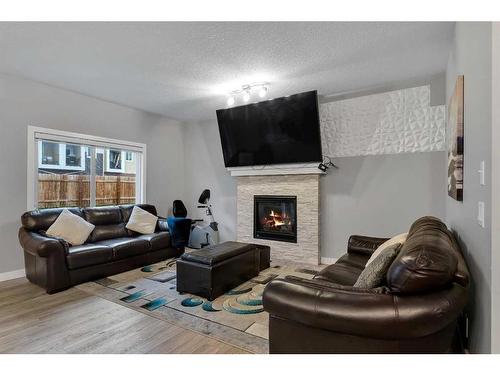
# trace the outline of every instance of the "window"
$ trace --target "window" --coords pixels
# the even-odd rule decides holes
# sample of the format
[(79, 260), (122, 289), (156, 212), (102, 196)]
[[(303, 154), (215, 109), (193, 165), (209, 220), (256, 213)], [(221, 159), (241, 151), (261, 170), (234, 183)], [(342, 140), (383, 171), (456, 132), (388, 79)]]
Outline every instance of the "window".
[(42, 142), (42, 164), (51, 166), (55, 165), (59, 166), (59, 145), (56, 143), (50, 142), (44, 141), (46, 142)]
[(70, 207), (75, 206), (96, 206), (140, 203), (144, 201), (144, 171), (146, 146), (142, 144), (115, 140), (48, 129), (29, 127), (28, 136), (28, 208)]
[(107, 156), (106, 171), (111, 172), (119, 172), (119, 173), (124, 171), (122, 160), (124, 159), (122, 156), (123, 152), (119, 150), (115, 150), (109, 149), (111, 150), (107, 150)]
[(47, 169), (80, 171), (85, 170), (85, 156), (86, 148), (79, 145), (54, 142), (43, 140), (38, 140), (38, 164), (39, 168)]
[(82, 149), (84, 148), (79, 145), (66, 145), (66, 161), (65, 165), (71, 167), (81, 167), (83, 159), (82, 158)]

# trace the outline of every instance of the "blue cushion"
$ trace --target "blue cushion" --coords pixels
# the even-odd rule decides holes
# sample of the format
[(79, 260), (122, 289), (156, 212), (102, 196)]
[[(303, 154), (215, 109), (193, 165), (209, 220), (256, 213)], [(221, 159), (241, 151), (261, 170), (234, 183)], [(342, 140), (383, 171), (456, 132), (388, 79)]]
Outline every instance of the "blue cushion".
[(171, 236), (172, 246), (176, 248), (184, 248), (189, 242), (189, 237), (191, 230), (191, 226), (192, 220), (187, 218), (169, 216), (167, 219), (169, 230)]

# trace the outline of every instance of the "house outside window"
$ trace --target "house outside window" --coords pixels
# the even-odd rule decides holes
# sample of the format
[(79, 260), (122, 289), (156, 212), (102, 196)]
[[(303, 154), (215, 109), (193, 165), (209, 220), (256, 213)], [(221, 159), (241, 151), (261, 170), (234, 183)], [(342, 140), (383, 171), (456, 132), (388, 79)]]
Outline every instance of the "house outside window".
[(120, 173), (124, 172), (124, 165), (122, 161), (124, 158), (123, 156), (124, 152), (119, 150), (108, 149), (107, 152), (107, 158), (106, 171), (111, 172), (116, 172)]
[(38, 160), (38, 167), (47, 169), (62, 170), (81, 171), (85, 170), (85, 159), (86, 147), (79, 145), (70, 144), (40, 140), (38, 142), (38, 151), (39, 155)]

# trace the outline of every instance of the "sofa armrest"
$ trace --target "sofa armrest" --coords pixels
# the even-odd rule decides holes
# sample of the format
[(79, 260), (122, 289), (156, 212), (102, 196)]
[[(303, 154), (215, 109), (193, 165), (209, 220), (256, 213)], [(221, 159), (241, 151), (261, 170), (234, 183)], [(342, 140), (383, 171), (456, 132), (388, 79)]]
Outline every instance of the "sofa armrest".
[(382, 238), (365, 236), (357, 235), (351, 235), (348, 241), (348, 250), (347, 248), (348, 253), (357, 253), (370, 256), (382, 243), (386, 242), (390, 238)]
[(430, 295), (416, 296), (403, 296), (390, 294), (383, 289), (362, 289), (316, 280), (309, 280), (289, 277), (271, 281), (264, 290), (263, 301), (264, 308), (271, 316), (293, 321), (312, 327), (329, 331), (352, 335), (382, 339), (401, 339), (427, 336), (444, 328), (456, 319), (464, 307), (467, 297), (467, 291), (456, 284), (451, 288)]
[(48, 257), (51, 253), (55, 253), (60, 252), (64, 254), (65, 250), (64, 246), (62, 242), (55, 238), (44, 236), (38, 233), (29, 231), (24, 228), (20, 228), (18, 235), (20, 243), (24, 250), (34, 255), (42, 257)]

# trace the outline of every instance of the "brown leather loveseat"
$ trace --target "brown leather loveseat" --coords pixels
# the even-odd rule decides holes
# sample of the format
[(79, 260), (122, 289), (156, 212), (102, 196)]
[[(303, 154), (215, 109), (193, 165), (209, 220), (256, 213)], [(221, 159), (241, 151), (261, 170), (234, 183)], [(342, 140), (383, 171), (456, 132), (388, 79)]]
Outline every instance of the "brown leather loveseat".
[(270, 315), (269, 327), (270, 353), (444, 353), (456, 351), (457, 322), (468, 300), (469, 273), (463, 256), (454, 236), (439, 219), (432, 217), (419, 218), (411, 227), (407, 239), (388, 271), (385, 286), (373, 289), (360, 289), (353, 286), (373, 251), (388, 239), (359, 236), (351, 236), (348, 243), (348, 252), (333, 265), (328, 266), (311, 280), (294, 277), (274, 280), (266, 287), (263, 297), (264, 308)]
[[(70, 211), (96, 226), (85, 243), (79, 246), (71, 246), (64, 240), (46, 236), (45, 232), (56, 219), (62, 210), (58, 208), (37, 210), (27, 212), (22, 215), (22, 226), (19, 231), (19, 241), (24, 250), (26, 277), (32, 282), (46, 289), (49, 294), (63, 290), (80, 283), (104, 277), (181, 255), (183, 249), (173, 248), (165, 219), (159, 218), (155, 233), (142, 235), (129, 231), (125, 227), (132, 211), (133, 205), (89, 208), (71, 208)], [(139, 207), (157, 216), (156, 207), (146, 204), (140, 204)]]

